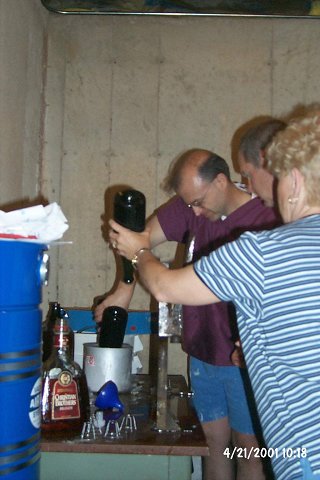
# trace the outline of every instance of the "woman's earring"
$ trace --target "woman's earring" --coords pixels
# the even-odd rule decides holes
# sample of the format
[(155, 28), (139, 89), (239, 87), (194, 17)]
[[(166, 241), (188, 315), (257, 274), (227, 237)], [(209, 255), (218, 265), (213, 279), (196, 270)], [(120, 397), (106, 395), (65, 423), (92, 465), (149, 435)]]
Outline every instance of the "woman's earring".
[(288, 203), (293, 204), (297, 203), (298, 199), (298, 197), (288, 197)]

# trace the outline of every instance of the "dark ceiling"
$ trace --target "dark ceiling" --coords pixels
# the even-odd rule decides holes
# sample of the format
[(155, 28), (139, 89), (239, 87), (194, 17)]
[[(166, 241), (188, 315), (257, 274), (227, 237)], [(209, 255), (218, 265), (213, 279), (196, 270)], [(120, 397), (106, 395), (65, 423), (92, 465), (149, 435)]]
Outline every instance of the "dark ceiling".
[(57, 13), (74, 14), (149, 14), (214, 15), (278, 16), (307, 17), (313, 18), (320, 15), (319, 1), (285, 0), (264, 0), (260, 1), (244, 0), (205, 0), (201, 1), (178, 0), (174, 1), (158, 0), (131, 0), (133, 1), (118, 0), (41, 0), (43, 5), (49, 10)]

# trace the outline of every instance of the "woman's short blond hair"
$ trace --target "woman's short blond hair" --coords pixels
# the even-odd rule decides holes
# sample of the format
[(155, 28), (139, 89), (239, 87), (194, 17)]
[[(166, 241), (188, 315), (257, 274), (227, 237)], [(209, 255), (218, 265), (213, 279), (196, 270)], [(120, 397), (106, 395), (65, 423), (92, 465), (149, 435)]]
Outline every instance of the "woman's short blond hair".
[(320, 200), (320, 107), (313, 108), (307, 113), (301, 117), (291, 120), (285, 129), (277, 133), (266, 151), (268, 166), (270, 172), (277, 177), (281, 174), (288, 174), (293, 168), (297, 168), (301, 172), (304, 177), (307, 191), (307, 200), (310, 205), (318, 204)]

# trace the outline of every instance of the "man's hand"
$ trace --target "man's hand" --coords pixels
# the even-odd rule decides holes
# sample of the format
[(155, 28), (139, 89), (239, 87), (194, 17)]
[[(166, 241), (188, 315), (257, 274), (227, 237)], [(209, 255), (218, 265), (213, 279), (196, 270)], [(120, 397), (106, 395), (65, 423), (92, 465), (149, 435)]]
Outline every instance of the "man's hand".
[(120, 281), (116, 288), (112, 293), (99, 296), (94, 298), (93, 307), (94, 318), (97, 323), (101, 322), (104, 310), (110, 306), (116, 306), (121, 307), (128, 310), (130, 302), (132, 298), (134, 291), (135, 286), (135, 282), (131, 284), (126, 284)]
[(150, 249), (150, 234), (149, 230), (139, 233), (123, 227), (117, 223), (113, 220), (109, 220), (109, 224), (111, 228), (109, 232), (109, 238), (111, 246), (117, 251), (117, 253), (123, 256), (129, 260), (131, 260), (138, 251), (143, 248), (147, 248)]

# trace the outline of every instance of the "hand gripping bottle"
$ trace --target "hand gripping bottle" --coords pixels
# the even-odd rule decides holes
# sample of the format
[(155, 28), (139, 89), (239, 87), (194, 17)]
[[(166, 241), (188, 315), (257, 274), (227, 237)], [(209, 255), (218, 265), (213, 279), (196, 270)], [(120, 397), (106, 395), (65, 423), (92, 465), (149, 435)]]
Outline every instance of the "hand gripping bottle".
[[(145, 213), (146, 209), (145, 204), (145, 196), (141, 192), (134, 190), (125, 190), (116, 194), (114, 201), (114, 220), (121, 225), (136, 232), (142, 232), (145, 228)], [(123, 257), (122, 256), (123, 272), (123, 283), (132, 283), (134, 279), (132, 265), (130, 261)]]

